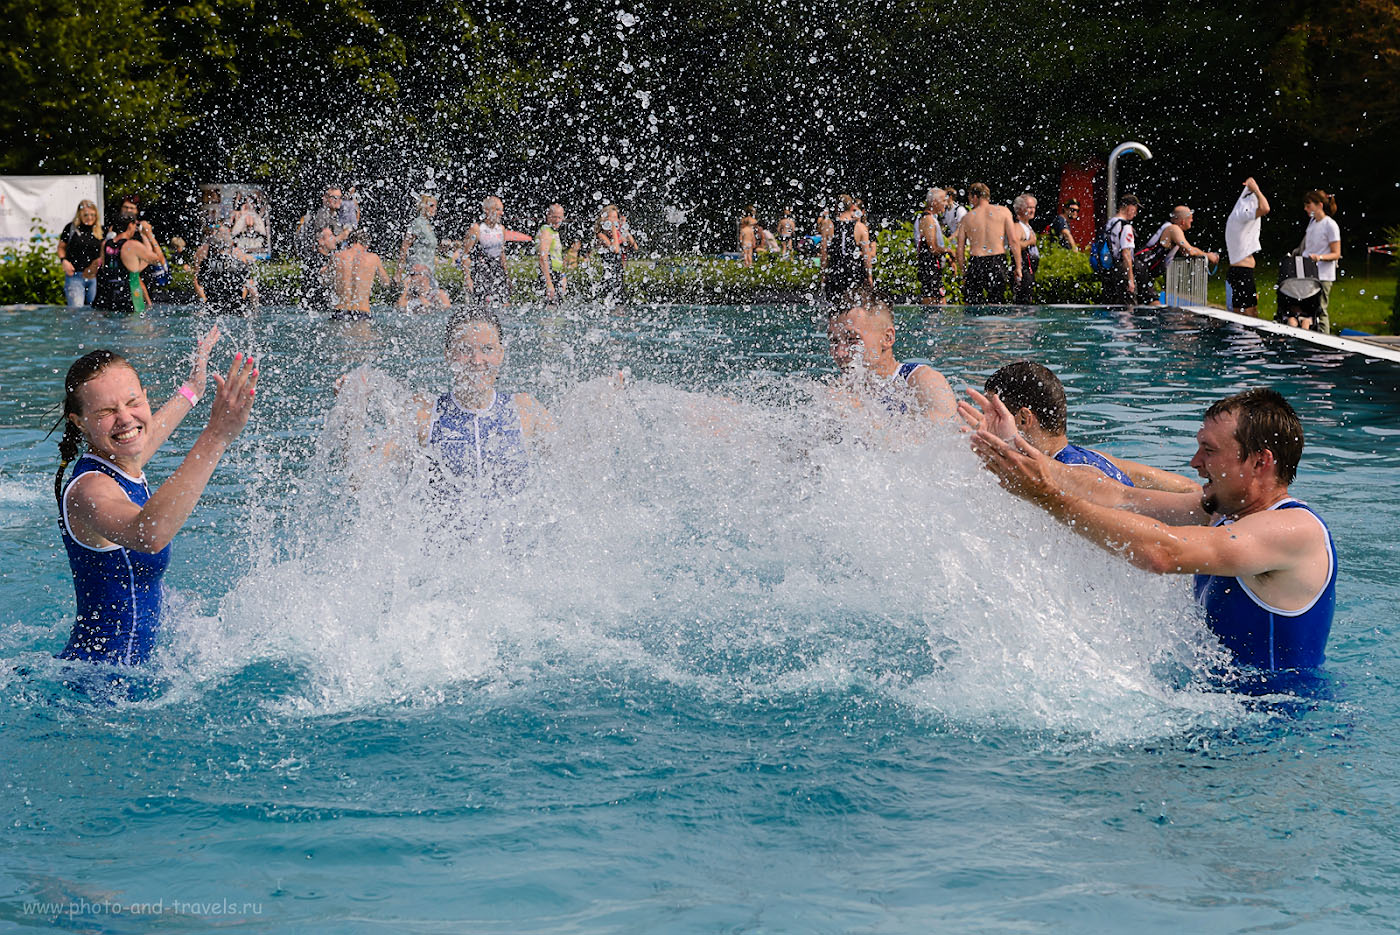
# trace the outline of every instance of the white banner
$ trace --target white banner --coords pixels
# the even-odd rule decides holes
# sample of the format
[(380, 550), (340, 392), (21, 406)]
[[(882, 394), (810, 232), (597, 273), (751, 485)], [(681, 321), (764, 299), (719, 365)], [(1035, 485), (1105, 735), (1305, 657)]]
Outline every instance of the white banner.
[(36, 228), (42, 228), (42, 237), (55, 241), (66, 224), (73, 221), (80, 200), (88, 199), (97, 204), (100, 222), (103, 214), (103, 177), (99, 175), (71, 175), (67, 176), (0, 176), (0, 248), (27, 243), (41, 235)]

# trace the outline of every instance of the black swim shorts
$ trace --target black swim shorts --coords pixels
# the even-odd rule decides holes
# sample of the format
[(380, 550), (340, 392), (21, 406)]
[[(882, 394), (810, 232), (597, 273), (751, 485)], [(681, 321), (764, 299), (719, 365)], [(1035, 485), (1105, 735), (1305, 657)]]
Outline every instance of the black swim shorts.
[(968, 261), (964, 279), (963, 298), (964, 304), (1005, 303), (1009, 272), (1005, 255), (971, 257)]
[(1227, 272), (1226, 281), (1230, 291), (1230, 307), (1232, 311), (1240, 309), (1257, 307), (1258, 303), (1258, 297), (1253, 268), (1247, 267), (1231, 266)]

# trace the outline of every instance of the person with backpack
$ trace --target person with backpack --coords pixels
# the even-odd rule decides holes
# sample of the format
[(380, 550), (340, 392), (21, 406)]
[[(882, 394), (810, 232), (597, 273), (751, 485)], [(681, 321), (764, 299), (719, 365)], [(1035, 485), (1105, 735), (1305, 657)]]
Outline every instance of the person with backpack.
[(1102, 301), (1107, 305), (1133, 305), (1136, 293), (1133, 260), (1135, 252), (1135, 236), (1131, 222), (1137, 214), (1141, 204), (1135, 195), (1126, 194), (1120, 200), (1117, 214), (1108, 220), (1091, 245), (1090, 256), (1091, 267), (1100, 276), (1103, 286)]
[(1167, 266), (1179, 253), (1194, 257), (1205, 257), (1212, 265), (1219, 262), (1219, 254), (1194, 247), (1186, 240), (1185, 231), (1191, 228), (1193, 221), (1193, 211), (1185, 205), (1179, 205), (1174, 208), (1170, 219), (1157, 230), (1144, 247), (1134, 254), (1134, 280), (1148, 286), (1164, 272)]

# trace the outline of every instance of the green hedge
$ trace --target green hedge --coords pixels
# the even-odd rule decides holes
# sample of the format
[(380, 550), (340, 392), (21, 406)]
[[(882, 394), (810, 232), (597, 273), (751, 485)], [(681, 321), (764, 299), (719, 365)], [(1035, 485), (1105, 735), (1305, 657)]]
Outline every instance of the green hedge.
[[(735, 260), (696, 256), (636, 258), (628, 262), (624, 278), (634, 301), (706, 304), (776, 304), (812, 302), (818, 288), (819, 270), (816, 258), (759, 254), (750, 269)], [(23, 249), (9, 248), (0, 255), (0, 304), (64, 304), (62, 269), (50, 244), (36, 243)], [(1037, 282), (1037, 300), (1046, 303), (1094, 303), (1099, 299), (1100, 284), (1090, 269), (1086, 255), (1051, 246), (1042, 255)], [(918, 293), (911, 223), (905, 222), (877, 234), (876, 285), (900, 301), (917, 301)], [(301, 287), (300, 263), (286, 259), (256, 264), (254, 275), (264, 302), (279, 304), (294, 301)], [(531, 255), (510, 258), (514, 299), (528, 302), (540, 298), (537, 259)], [(602, 264), (594, 257), (571, 272), (571, 294), (586, 297), (593, 294), (602, 281)], [(188, 266), (174, 266), (171, 284), (158, 292), (157, 301), (193, 302), (192, 276)], [(463, 276), (460, 266), (444, 261), (438, 265), (438, 281), (455, 298), (461, 297)], [(948, 275), (949, 302), (960, 302), (960, 282)], [(398, 295), (391, 289), (376, 289), (377, 300), (393, 301)]]
[(46, 241), (36, 241), (21, 247), (7, 247), (0, 254), (0, 304), (65, 305), (63, 270), (53, 245)]

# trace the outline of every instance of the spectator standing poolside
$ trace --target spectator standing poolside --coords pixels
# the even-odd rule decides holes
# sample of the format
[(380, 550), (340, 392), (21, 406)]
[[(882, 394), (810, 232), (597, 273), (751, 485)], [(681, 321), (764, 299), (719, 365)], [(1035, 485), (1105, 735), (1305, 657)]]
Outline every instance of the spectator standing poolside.
[(1078, 251), (1079, 248), (1074, 239), (1069, 222), (1078, 217), (1080, 210), (1079, 202), (1075, 199), (1069, 199), (1062, 206), (1061, 213), (1056, 215), (1049, 225), (1049, 229), (1052, 239), (1057, 238), (1063, 242), (1071, 250)]
[(1106, 305), (1132, 305), (1135, 300), (1137, 288), (1134, 274), (1135, 234), (1131, 223), (1137, 215), (1140, 205), (1135, 195), (1127, 194), (1120, 199), (1118, 213), (1106, 222), (1104, 230), (1106, 240), (1113, 258), (1113, 266), (1102, 274), (1103, 290), (1103, 300)]
[(623, 261), (624, 248), (619, 209), (615, 204), (608, 204), (602, 211), (595, 226), (595, 248), (603, 267), (601, 286), (602, 298), (614, 302), (626, 301), (626, 291)]
[(793, 255), (796, 226), (792, 207), (787, 207), (777, 225), (777, 239), (779, 243), (781, 255), (788, 258)]
[(348, 232), (359, 228), (361, 224), (361, 212), (357, 190), (354, 186), (351, 186), (341, 199), (338, 216), (339, 223), (344, 230)]
[(1038, 200), (1029, 193), (1023, 193), (1014, 200), (1013, 207), (1022, 258), (1022, 274), (1015, 282), (1012, 299), (1014, 304), (1029, 305), (1034, 304), (1034, 285), (1039, 262), (1039, 252), (1037, 236), (1032, 227), (1031, 223), (1035, 216)]
[(757, 222), (749, 216), (740, 219), (738, 230), (738, 245), (742, 263), (745, 268), (752, 268), (754, 255), (757, 248), (757, 239), (756, 234)]
[(945, 188), (945, 207), (943, 208), (941, 220), (946, 234), (950, 237), (955, 233), (963, 217), (968, 213), (968, 209), (957, 201), (957, 191), (952, 188)]
[(511, 286), (505, 253), (506, 231), (503, 224), (504, 206), (501, 197), (491, 195), (482, 200), (483, 218), (471, 226), (462, 244), (462, 255), (467, 301), (482, 304), (509, 305)]
[(1254, 274), (1255, 256), (1261, 249), (1260, 238), (1261, 219), (1270, 213), (1271, 207), (1253, 177), (1244, 181), (1244, 189), (1227, 218), (1225, 232), (1226, 244), (1230, 265), (1227, 275), (1228, 309), (1243, 315), (1258, 317), (1257, 287)]
[(334, 239), (333, 249), (338, 246), (346, 239), (348, 232), (341, 221), (342, 192), (338, 186), (331, 186), (323, 193), (321, 206), (304, 216), (298, 227), (296, 240), (299, 253), (305, 262), (315, 262), (317, 258), (317, 243), (322, 230), (329, 228)]
[(429, 194), (420, 195), (418, 214), (410, 225), (402, 244), (399, 267), (402, 272), (403, 287), (398, 303), (400, 308), (415, 305), (434, 307), (450, 305), (450, 299), (438, 285), (436, 267), (439, 241), (432, 223), (438, 209), (438, 198)]
[(313, 243), (310, 258), (304, 262), (301, 270), (300, 301), (304, 306), (318, 309), (322, 309), (333, 303), (329, 279), (330, 262), (337, 249), (337, 239), (333, 229), (327, 226), (316, 233)]
[[(1185, 233), (1193, 225), (1194, 213), (1188, 206), (1179, 205), (1174, 208), (1170, 219), (1162, 224), (1141, 250), (1134, 254), (1134, 280), (1141, 284), (1143, 293), (1151, 293), (1153, 280), (1180, 254), (1190, 257), (1205, 257), (1212, 265), (1219, 262), (1219, 254), (1195, 247), (1188, 242)], [(1148, 304), (1159, 304), (1155, 296)]]
[(67, 306), (73, 308), (91, 305), (96, 297), (97, 286), (95, 262), (102, 253), (103, 233), (95, 203), (85, 199), (80, 202), (73, 218), (63, 229), (58, 240), (57, 251), (64, 273), (64, 290)]
[(919, 284), (921, 305), (942, 305), (946, 303), (947, 291), (943, 281), (943, 266), (946, 258), (952, 251), (948, 245), (939, 216), (946, 206), (947, 195), (944, 189), (935, 187), (928, 190), (923, 213), (915, 220), (914, 233), (916, 268)]
[(820, 281), (823, 294), (833, 302), (842, 301), (845, 295), (855, 289), (862, 287), (873, 292), (873, 258), (868, 249), (870, 239), (868, 227), (861, 218), (856, 200), (850, 194), (842, 194), (838, 201), (838, 214), (830, 224), (829, 234), (824, 231), (821, 246), (821, 270)]
[[(140, 219), (139, 199), (135, 196), (129, 194), (120, 201), (116, 219)], [(114, 238), (113, 228), (115, 224), (106, 231), (105, 240), (109, 241)]]
[(561, 230), (564, 222), (565, 214), (563, 206), (557, 202), (549, 205), (545, 221), (538, 230), (536, 237), (536, 246), (546, 303), (555, 304), (568, 293)]
[(335, 293), (335, 307), (331, 315), (332, 320), (353, 321), (365, 321), (371, 317), (370, 301), (372, 289), (376, 280), (386, 285), (391, 282), (379, 256), (368, 250), (365, 244), (365, 234), (361, 231), (353, 231), (347, 246), (335, 253), (327, 269)]
[(212, 231), (208, 239), (196, 250), (191, 263), (194, 287), (198, 300), (217, 312), (241, 311), (249, 303), (256, 304), (258, 300), (256, 285), (249, 275), (249, 268), (256, 259), (237, 245), (228, 226), (221, 224)]
[(1320, 190), (1311, 190), (1304, 197), (1304, 208), (1310, 219), (1302, 242), (1295, 252), (1315, 261), (1318, 266), (1318, 278), (1322, 288), (1319, 315), (1316, 323), (1308, 319), (1300, 319), (1299, 326), (1304, 328), (1311, 326), (1322, 333), (1330, 333), (1330, 322), (1328, 310), (1331, 289), (1337, 274), (1337, 264), (1341, 257), (1340, 227), (1334, 219), (1337, 208), (1335, 197)]
[(989, 187), (979, 182), (970, 186), (969, 193), (973, 208), (962, 217), (955, 234), (957, 266), (963, 271), (963, 299), (966, 304), (1000, 303), (1005, 301), (1008, 282), (1007, 251), (1011, 252), (1014, 263), (1014, 280), (1022, 277), (1022, 262), (1019, 233), (1009, 209), (992, 204)]
[(270, 252), (270, 242), (269, 231), (266, 221), (259, 212), (253, 199), (249, 196), (243, 196), (239, 207), (230, 218), (232, 238), (241, 251), (255, 258), (268, 256)]

